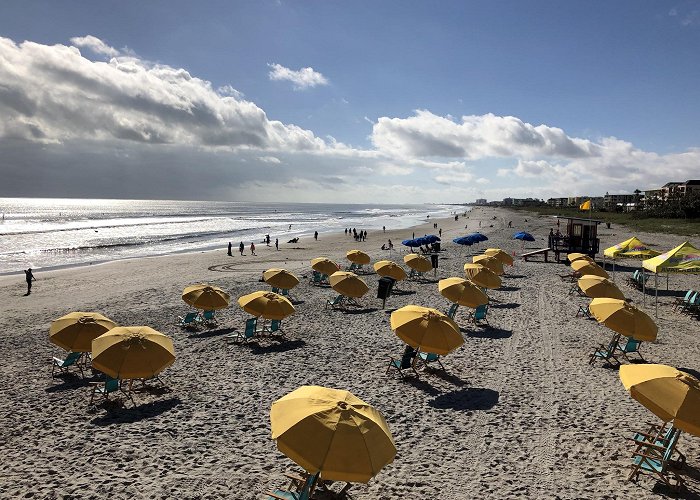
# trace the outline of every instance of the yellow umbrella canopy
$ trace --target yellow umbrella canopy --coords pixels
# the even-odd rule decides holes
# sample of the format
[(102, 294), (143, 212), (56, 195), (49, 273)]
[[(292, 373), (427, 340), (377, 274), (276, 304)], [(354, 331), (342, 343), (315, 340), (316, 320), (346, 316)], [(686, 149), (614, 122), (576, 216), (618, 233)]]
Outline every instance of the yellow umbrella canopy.
[(589, 309), (591, 313), (597, 320), (616, 332), (639, 341), (654, 341), (657, 336), (658, 328), (654, 321), (645, 313), (623, 300), (612, 298), (594, 298), (589, 305)]
[(395, 458), (396, 450), (394, 441), (385, 419), (380, 412), (348, 391), (315, 386), (302, 386), (274, 402), (270, 414), (272, 436), (279, 450), (310, 473), (320, 472), (322, 478), (328, 480), (366, 483)]
[(407, 276), (405, 271), (397, 264), (392, 261), (386, 260), (376, 262), (373, 266), (375, 271), (381, 276), (390, 277), (398, 281), (404, 280)]
[(286, 270), (278, 268), (273, 268), (266, 270), (263, 274), (263, 278), (265, 282), (274, 287), (284, 289), (291, 289), (299, 284), (299, 279), (292, 273)]
[(502, 262), (494, 257), (486, 255), (477, 255), (472, 257), (473, 263), (478, 263), (486, 267), (497, 275), (501, 275), (504, 274), (504, 271)]
[(594, 260), (588, 255), (580, 253), (568, 253), (567, 257), (570, 263), (572, 263), (579, 260), (585, 260), (589, 262), (594, 262)]
[(326, 275), (330, 275), (339, 270), (339, 266), (335, 263), (327, 258), (323, 257), (319, 257), (311, 260), (311, 267), (315, 270)]
[(92, 367), (114, 378), (123, 379), (150, 378), (156, 375), (172, 364), (175, 360), (175, 353), (172, 340), (165, 335), (147, 326), (134, 326), (130, 327), (116, 327), (92, 341)]
[(501, 278), (494, 273), (490, 269), (479, 263), (465, 263), (464, 268), (467, 278), (469, 279), (479, 287), (491, 289), (498, 289), (501, 285)]
[(459, 277), (450, 277), (450, 278), (439, 280), (438, 287), (440, 294), (449, 300), (460, 305), (472, 308), (476, 308), (482, 305), (488, 304), (489, 300), (488, 297), (480, 288), (470, 281)]
[(216, 310), (228, 307), (230, 300), (230, 296), (220, 288), (206, 284), (199, 284), (186, 287), (183, 291), (182, 298), (188, 304), (198, 309), (209, 310)]
[(281, 320), (295, 312), (295, 308), (288, 299), (276, 293), (268, 291), (258, 291), (242, 296), (238, 300), (238, 304), (247, 312), (254, 316), (272, 320)]
[(661, 253), (651, 249), (644, 243), (635, 237), (633, 237), (604, 250), (604, 255), (610, 258), (623, 257), (653, 257), (658, 255)]
[(52, 322), (49, 331), (49, 340), (54, 344), (71, 352), (90, 352), (92, 349), (92, 340), (107, 332), (118, 325), (108, 318), (98, 313), (92, 312), (72, 312)]
[(673, 426), (683, 431), (700, 436), (700, 381), (696, 378), (671, 366), (656, 364), (634, 364), (621, 366), (619, 370), (619, 376), (626, 390), (630, 392), (631, 396), (665, 422), (673, 421)]
[(432, 269), (432, 265), (431, 261), (424, 257), (418, 254), (412, 253), (404, 256), (403, 259), (404, 263), (410, 268), (422, 273), (428, 272)]
[(346, 255), (347, 258), (350, 262), (363, 265), (366, 265), (370, 263), (370, 256), (364, 252), (359, 250), (355, 249), (347, 252)]
[(578, 286), (589, 298), (598, 298), (605, 297), (623, 300), (625, 299), (623, 292), (619, 289), (615, 283), (604, 277), (593, 275), (585, 275), (578, 279)]
[(414, 305), (408, 305), (396, 310), (391, 314), (390, 325), (397, 335), (409, 345), (422, 351), (442, 355), (447, 354), (462, 345), (464, 341), (457, 324), (446, 315), (435, 309)]
[(597, 264), (593, 262), (589, 262), (583, 259), (572, 262), (570, 267), (582, 275), (593, 275), (600, 276), (605, 278), (609, 278), (608, 273), (601, 267)]
[(513, 265), (514, 263), (513, 257), (503, 250), (499, 248), (489, 248), (484, 251), (484, 254), (494, 257), (501, 261), (502, 264), (507, 265)]
[(329, 281), (332, 288), (340, 294), (348, 297), (359, 298), (365, 295), (369, 289), (366, 283), (354, 273), (343, 271), (337, 271), (329, 277)]

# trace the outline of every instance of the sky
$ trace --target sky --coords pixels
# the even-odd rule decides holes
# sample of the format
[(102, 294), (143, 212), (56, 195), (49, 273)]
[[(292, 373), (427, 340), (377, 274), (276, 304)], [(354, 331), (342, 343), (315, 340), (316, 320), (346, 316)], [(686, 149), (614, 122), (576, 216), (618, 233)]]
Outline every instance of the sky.
[(464, 1), (302, 1), (280, 0), (220, 1), (62, 1), (4, 0), (0, 6), (0, 196), (362, 203), (465, 203), (479, 198), (591, 196), (657, 188), (667, 182), (700, 178), (700, 0), (641, 2), (636, 0), (571, 2), (534, 0)]

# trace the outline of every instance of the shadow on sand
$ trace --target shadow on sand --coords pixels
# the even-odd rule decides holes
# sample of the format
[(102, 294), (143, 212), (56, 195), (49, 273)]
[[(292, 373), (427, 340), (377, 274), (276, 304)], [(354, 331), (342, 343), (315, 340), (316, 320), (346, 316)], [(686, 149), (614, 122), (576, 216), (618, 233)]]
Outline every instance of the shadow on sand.
[(140, 405), (133, 408), (115, 407), (111, 404), (107, 405), (102, 405), (107, 408), (107, 414), (94, 418), (91, 423), (98, 426), (106, 426), (115, 424), (132, 423), (155, 417), (164, 413), (172, 409), (182, 402), (178, 397), (174, 397), (164, 400), (156, 401)]
[(512, 330), (507, 330), (499, 328), (486, 327), (482, 329), (476, 330), (469, 330), (464, 328), (460, 328), (461, 332), (472, 338), (503, 339), (511, 337), (513, 333)]
[(307, 343), (304, 341), (299, 339), (289, 340), (285, 340), (284, 338), (280, 338), (278, 343), (266, 345), (262, 345), (255, 342), (250, 342), (244, 345), (250, 346), (251, 352), (254, 354), (264, 354), (285, 352), (304, 347)]
[(491, 389), (477, 388), (466, 388), (442, 394), (427, 403), (432, 407), (439, 409), (450, 409), (462, 411), (475, 410), (487, 410), (492, 408), (498, 403), (499, 397), (499, 393)]
[(494, 303), (490, 305), (491, 308), (500, 309), (512, 309), (517, 308), (521, 306), (521, 304), (515, 303)]
[(230, 334), (234, 332), (236, 328), (221, 328), (219, 329), (211, 330), (195, 333), (188, 335), (188, 338), (192, 339), (201, 338), (205, 338), (216, 337), (222, 335)]

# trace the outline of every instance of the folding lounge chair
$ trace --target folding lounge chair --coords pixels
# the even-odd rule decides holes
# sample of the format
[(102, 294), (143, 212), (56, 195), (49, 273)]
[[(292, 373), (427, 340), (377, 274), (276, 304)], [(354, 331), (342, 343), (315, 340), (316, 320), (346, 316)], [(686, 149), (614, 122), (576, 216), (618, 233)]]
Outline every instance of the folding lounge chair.
[(680, 312), (686, 314), (692, 314), (700, 305), (700, 292), (695, 292), (693, 296), (689, 299), (687, 303), (683, 304), (680, 309)]
[(636, 286), (636, 285), (640, 272), (639, 270), (635, 270), (631, 277), (627, 277), (627, 284), (631, 286)]
[(70, 352), (65, 359), (61, 359), (53, 356), (52, 363), (52, 379), (55, 375), (55, 371), (57, 367), (60, 372), (68, 372), (71, 366), (77, 368), (80, 372), (82, 378), (84, 378), (83, 367), (78, 363), (82, 357), (84, 353), (80, 352)]
[(339, 295), (333, 299), (327, 299), (326, 304), (326, 309), (329, 305), (333, 309), (340, 306), (344, 301), (345, 300), (345, 296), (341, 295)]
[(347, 268), (346, 266), (346, 271), (354, 272), (354, 271), (358, 269), (358, 265), (354, 263), (351, 263)]
[[(275, 499), (280, 500), (309, 500), (312, 493), (315, 488), (319, 478), (319, 472), (308, 476), (304, 481), (302, 487), (296, 491), (285, 490), (277, 489), (273, 492), (266, 492), (267, 500)], [(296, 478), (293, 478), (292, 484), (290, 485), (290, 489), (297, 485)]]
[(620, 349), (619, 342), (620, 334), (616, 334), (606, 348), (604, 345), (599, 345), (599, 347), (595, 349), (589, 360), (589, 364), (593, 365), (597, 359), (601, 359), (612, 365), (619, 366), (620, 362), (615, 355), (615, 351)]
[(272, 287), (272, 292), (275, 293), (279, 293), (279, 288), (275, 287)]
[(579, 316), (587, 318), (591, 318), (591, 315), (588, 306), (579, 306), (577, 313), (576, 312), (576, 317), (580, 317)]
[(472, 314), (472, 318), (475, 325), (479, 325), (482, 321), (488, 325), (489, 324), (487, 318), (488, 304), (484, 305), (478, 306)]
[(682, 307), (690, 302), (690, 300), (696, 292), (694, 290), (690, 289), (691, 290), (688, 290), (683, 298), (677, 297), (675, 298), (674, 303), (674, 311), (675, 311)]
[(317, 286), (322, 284), (322, 274), (318, 271), (313, 270), (315, 271), (312, 271), (312, 275), (310, 280), (310, 284)]
[(455, 317), (459, 304), (454, 303), (456, 304), (452, 304), (446, 314), (446, 315), (452, 319)]
[[(635, 450), (632, 457), (633, 461), (632, 470), (628, 478), (629, 481), (637, 480), (641, 472), (654, 475), (665, 483), (673, 490), (679, 490), (683, 484), (683, 478), (674, 470), (681, 467), (685, 461), (685, 456), (675, 449), (680, 434), (679, 430), (672, 427), (661, 437), (646, 441), (637, 441)], [(678, 455), (679, 459), (673, 460), (674, 452)]]
[(92, 389), (89, 406), (92, 406), (96, 394), (103, 396), (105, 402), (109, 400), (109, 394), (118, 391), (125, 395), (131, 402), (133, 406), (136, 406), (133, 398), (130, 393), (123, 390), (119, 379), (115, 379), (107, 376), (104, 382), (90, 382)]
[(402, 356), (400, 360), (395, 359), (391, 357), (388, 367), (386, 371), (387, 375), (391, 370), (397, 370), (403, 380), (405, 376), (403, 372), (406, 370), (412, 370), (416, 377), (420, 377), (414, 366), (414, 361), (418, 353), (417, 351), (412, 349), (410, 350), (407, 349)]
[(630, 361), (632, 360), (627, 356), (636, 353), (641, 361), (645, 361), (639, 350), (642, 342), (632, 338), (627, 338), (624, 345), (617, 344), (617, 349), (626, 360)]
[(253, 317), (246, 320), (244, 332), (236, 332), (232, 334), (224, 336), (227, 341), (236, 342), (247, 341), (256, 336), (257, 330), (257, 317)]
[(443, 371), (446, 371), (440, 360), (440, 356), (438, 354), (423, 352), (419, 351), (417, 356), (415, 364), (417, 369), (421, 364), (426, 368), (428, 368), (430, 363), (437, 363)]
[(215, 326), (217, 325), (217, 321), (215, 317), (215, 311), (213, 310), (205, 310), (202, 314), (201, 319), (206, 325), (210, 327)]
[(198, 312), (190, 312), (183, 316), (178, 317), (178, 321), (177, 326), (186, 327), (193, 327), (197, 326), (197, 324), (201, 322)]

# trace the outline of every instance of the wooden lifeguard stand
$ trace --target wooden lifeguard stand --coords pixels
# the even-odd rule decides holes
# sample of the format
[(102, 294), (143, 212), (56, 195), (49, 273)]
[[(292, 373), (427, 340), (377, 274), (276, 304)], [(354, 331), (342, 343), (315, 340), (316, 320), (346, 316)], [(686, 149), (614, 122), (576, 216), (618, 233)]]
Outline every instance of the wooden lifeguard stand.
[(593, 258), (599, 251), (599, 240), (597, 236), (597, 227), (603, 221), (593, 219), (561, 216), (555, 216), (560, 227), (560, 222), (565, 222), (565, 227), (559, 230), (560, 234), (549, 235), (549, 247), (555, 254), (557, 261), (560, 261), (560, 252), (565, 254), (576, 252), (586, 254)]

